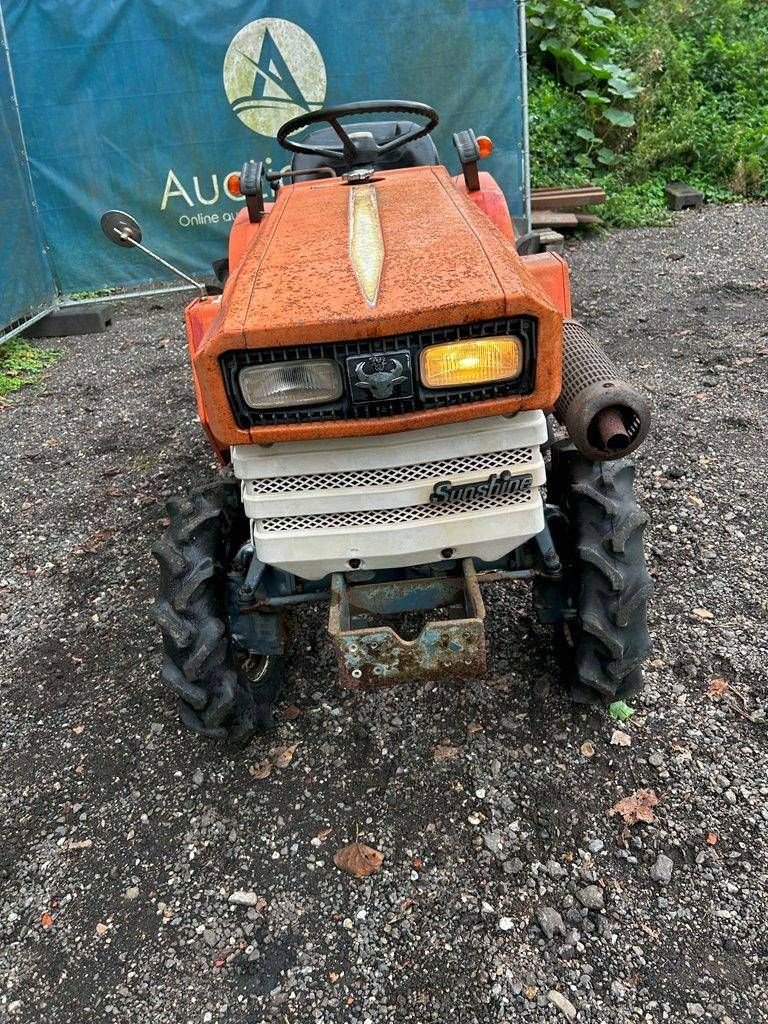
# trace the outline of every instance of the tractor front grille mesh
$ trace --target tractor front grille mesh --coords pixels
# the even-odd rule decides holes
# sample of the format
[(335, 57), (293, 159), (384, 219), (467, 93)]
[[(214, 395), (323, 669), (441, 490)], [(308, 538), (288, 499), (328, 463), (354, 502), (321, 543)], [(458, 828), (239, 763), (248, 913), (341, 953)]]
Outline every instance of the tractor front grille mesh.
[(486, 471), (499, 472), (532, 462), (534, 455), (534, 449), (521, 448), (508, 451), (493, 452), (418, 464), (362, 470), (252, 479), (248, 483), (248, 492), (253, 495), (269, 495), (347, 489), (363, 489), (456, 477), (461, 475)]
[[(283, 346), (278, 348), (253, 348), (228, 351), (219, 358), (225, 386), (237, 426), (243, 430), (254, 427), (356, 419), (385, 419), (393, 416), (533, 393), (536, 370), (537, 320), (530, 316), (517, 316), (450, 326), (370, 339)], [(430, 345), (466, 339), (503, 336), (509, 334), (520, 337), (523, 344), (523, 372), (514, 380), (458, 388), (426, 389), (419, 382), (419, 359), (421, 351)], [(253, 410), (245, 403), (239, 383), (240, 371), (246, 367), (278, 364), (315, 358), (336, 360), (345, 384), (345, 392), (337, 402), (295, 409)], [(346, 366), (347, 358), (402, 352), (409, 352), (413, 377), (413, 394), (408, 397), (397, 397), (356, 404), (352, 401)]]
[(354, 530), (364, 527), (384, 527), (421, 521), (453, 517), (472, 512), (484, 512), (527, 503), (532, 499), (533, 489), (530, 485), (527, 489), (505, 495), (439, 504), (425, 504), (389, 509), (375, 509), (300, 516), (288, 516), (276, 518), (257, 520), (254, 525), (255, 534), (278, 533), (301, 533), (334, 530)]

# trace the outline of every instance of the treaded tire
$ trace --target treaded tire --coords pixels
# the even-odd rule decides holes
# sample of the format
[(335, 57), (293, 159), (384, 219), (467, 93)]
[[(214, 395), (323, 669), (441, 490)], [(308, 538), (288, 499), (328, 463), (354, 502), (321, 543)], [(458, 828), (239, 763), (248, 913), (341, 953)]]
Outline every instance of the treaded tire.
[(578, 617), (563, 624), (563, 661), (571, 696), (576, 702), (587, 703), (625, 699), (639, 693), (643, 686), (642, 664), (652, 650), (647, 624), (647, 603), (653, 588), (645, 565), (644, 532), (647, 518), (636, 502), (633, 491), (634, 464), (627, 459), (593, 463), (577, 456), (569, 456), (566, 463), (568, 477), (565, 504), (571, 524), (572, 550), (566, 560), (575, 576), (573, 594)]
[(226, 595), (226, 569), (247, 533), (237, 484), (222, 482), (197, 489), (186, 498), (172, 498), (168, 503), (169, 526), (151, 550), (160, 565), (160, 590), (150, 614), (162, 632), (164, 656), (161, 678), (177, 697), (180, 719), (188, 728), (207, 737), (238, 742), (274, 726), (273, 706), (283, 687), (283, 656), (270, 656), (258, 684), (252, 682), (236, 668), (233, 646), (227, 628)]

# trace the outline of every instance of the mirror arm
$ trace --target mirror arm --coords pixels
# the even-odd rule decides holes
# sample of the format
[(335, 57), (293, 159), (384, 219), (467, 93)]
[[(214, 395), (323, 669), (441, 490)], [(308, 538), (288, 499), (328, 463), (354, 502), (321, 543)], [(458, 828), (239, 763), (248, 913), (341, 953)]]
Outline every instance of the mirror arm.
[(124, 231), (117, 230), (116, 233), (126, 242), (142, 251), (198, 290), (201, 298), (206, 298), (206, 293), (205, 286), (201, 283), (195, 280), (174, 266), (132, 237), (128, 231)]

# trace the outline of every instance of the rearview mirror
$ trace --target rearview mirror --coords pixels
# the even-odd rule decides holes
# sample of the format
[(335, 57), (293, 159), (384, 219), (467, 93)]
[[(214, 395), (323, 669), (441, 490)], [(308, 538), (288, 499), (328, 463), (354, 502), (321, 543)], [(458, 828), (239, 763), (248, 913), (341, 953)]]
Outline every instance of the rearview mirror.
[(101, 228), (106, 237), (115, 244), (124, 247), (131, 247), (142, 242), (142, 231), (137, 221), (129, 214), (119, 210), (112, 210), (104, 213), (100, 221)]
[(201, 298), (206, 298), (206, 291), (205, 286), (176, 267), (142, 244), (142, 232), (138, 223), (131, 215), (119, 210), (106, 211), (101, 217), (100, 224), (103, 232), (108, 239), (115, 244), (125, 248), (132, 247), (137, 248), (179, 277), (198, 290)]

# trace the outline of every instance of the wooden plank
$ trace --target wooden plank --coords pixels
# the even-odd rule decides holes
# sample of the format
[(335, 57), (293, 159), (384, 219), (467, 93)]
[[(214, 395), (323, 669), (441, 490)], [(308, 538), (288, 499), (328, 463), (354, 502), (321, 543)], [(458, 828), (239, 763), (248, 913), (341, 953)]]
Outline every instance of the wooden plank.
[(531, 223), (533, 228), (549, 227), (562, 228), (574, 228), (578, 226), (579, 221), (575, 214), (568, 212), (548, 210), (533, 210), (531, 217)]
[(602, 218), (596, 215), (580, 213), (576, 213), (576, 217), (579, 225), (589, 226), (596, 225), (602, 225), (604, 222)]
[(604, 191), (601, 186), (591, 185), (574, 187), (542, 187), (533, 189), (533, 194), (542, 196), (556, 194), (571, 194), (577, 196), (583, 192)]
[(605, 202), (606, 196), (604, 189), (595, 186), (574, 189), (536, 189), (531, 192), (531, 205), (533, 210), (566, 210), (578, 208), (589, 205), (597, 205)]

